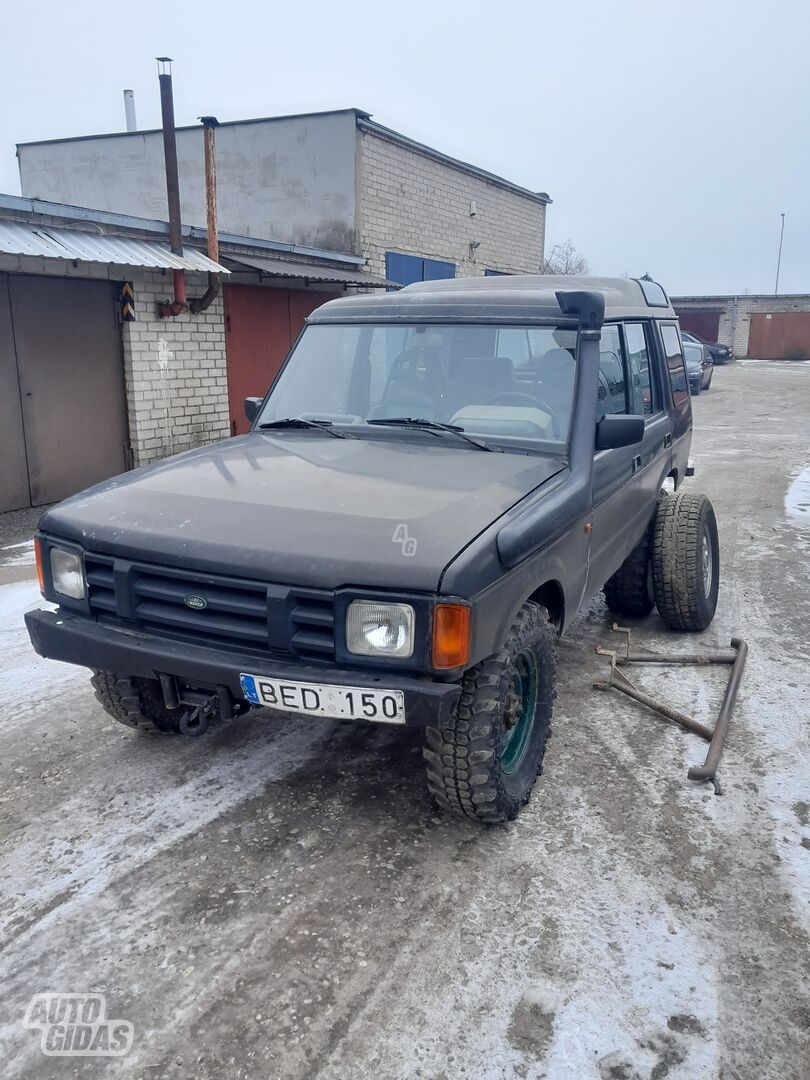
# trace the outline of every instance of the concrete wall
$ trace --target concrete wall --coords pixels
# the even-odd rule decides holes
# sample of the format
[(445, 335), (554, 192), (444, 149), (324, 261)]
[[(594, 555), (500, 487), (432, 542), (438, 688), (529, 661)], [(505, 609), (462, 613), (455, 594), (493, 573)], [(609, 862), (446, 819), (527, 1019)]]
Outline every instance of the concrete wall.
[[(455, 262), (457, 276), (483, 276), (485, 269), (538, 273), (543, 260), (546, 205), (381, 135), (361, 129), (358, 135), (360, 148), (358, 173), (360, 250), (368, 259), (370, 272), (384, 276), (386, 249)], [(480, 245), (471, 256), (470, 240), (479, 240)], [(475, 201), (476, 216), (470, 216), (470, 202)]]
[[(218, 126), (216, 130), (219, 222), (221, 231), (353, 254), (356, 246), (355, 112), (342, 112)], [(164, 221), (167, 215), (162, 135), (159, 131), (21, 145), (18, 149), (22, 195)], [(202, 126), (176, 132), (183, 223), (202, 226), (206, 224)]]
[(742, 295), (737, 297), (692, 297), (672, 298), (672, 303), (676, 311), (703, 310), (709, 308), (713, 310), (721, 309), (718, 333), (718, 343), (731, 346), (736, 357), (748, 357), (750, 318), (753, 313), (810, 312), (810, 295), (776, 296), (750, 296)]

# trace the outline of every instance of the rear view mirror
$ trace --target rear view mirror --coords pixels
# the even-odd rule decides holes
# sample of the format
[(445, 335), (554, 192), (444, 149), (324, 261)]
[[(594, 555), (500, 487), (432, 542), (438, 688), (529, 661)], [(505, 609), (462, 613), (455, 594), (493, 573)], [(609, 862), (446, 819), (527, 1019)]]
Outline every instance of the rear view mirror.
[(643, 416), (620, 414), (610, 414), (603, 416), (597, 424), (596, 445), (596, 451), (634, 445), (641, 442), (644, 434), (645, 421)]
[(246, 397), (244, 401), (244, 412), (247, 419), (251, 424), (258, 414), (263, 398), (259, 397)]

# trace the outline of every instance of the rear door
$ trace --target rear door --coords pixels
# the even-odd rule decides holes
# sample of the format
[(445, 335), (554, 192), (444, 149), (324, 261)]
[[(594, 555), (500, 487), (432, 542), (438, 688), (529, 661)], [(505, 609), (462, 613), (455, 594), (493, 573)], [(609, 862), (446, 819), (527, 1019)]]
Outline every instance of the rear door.
[(644, 416), (645, 430), (642, 442), (635, 450), (632, 510), (637, 518), (634, 531), (639, 541), (653, 513), (663, 481), (670, 469), (668, 447), (671, 441), (672, 423), (664, 407), (664, 390), (660, 376), (661, 365), (656, 363), (654, 328), (650, 321), (626, 322), (623, 331), (630, 375), (630, 405), (632, 414)]

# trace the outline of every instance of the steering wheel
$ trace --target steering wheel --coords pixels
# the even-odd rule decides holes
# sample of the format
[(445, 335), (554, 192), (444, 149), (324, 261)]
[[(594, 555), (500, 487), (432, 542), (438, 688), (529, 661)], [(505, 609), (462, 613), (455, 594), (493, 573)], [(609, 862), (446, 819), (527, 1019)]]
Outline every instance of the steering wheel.
[(555, 412), (549, 403), (530, 394), (518, 391), (507, 391), (499, 394), (490, 400), (489, 405), (528, 405), (547, 413), (550, 419), (552, 431), (558, 436), (557, 419)]

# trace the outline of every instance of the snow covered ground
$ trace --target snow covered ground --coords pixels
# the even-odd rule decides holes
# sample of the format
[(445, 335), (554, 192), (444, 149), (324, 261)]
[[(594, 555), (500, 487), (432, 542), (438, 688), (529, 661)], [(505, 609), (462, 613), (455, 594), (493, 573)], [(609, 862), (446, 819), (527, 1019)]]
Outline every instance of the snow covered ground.
[[(260, 711), (197, 740), (140, 738), (113, 723), (94, 701), (85, 671), (35, 657), (22, 624), (23, 611), (40, 603), (27, 545), (0, 551), (0, 653), (0, 943), (4, 984), (0, 1005), (0, 1068), (4, 1077), (61, 1076), (358, 1078), (620, 1080), (802, 1079), (810, 1076), (810, 579), (810, 529), (801, 477), (810, 464), (810, 366), (762, 365), (719, 367), (711, 390), (695, 401), (698, 475), (692, 483), (715, 501), (722, 534), (723, 576), (718, 618), (698, 640), (669, 633), (655, 615), (637, 624), (637, 642), (653, 649), (725, 648), (734, 632), (748, 640), (751, 650), (721, 769), (723, 795), (686, 780), (687, 766), (702, 762), (706, 745), (620, 696), (591, 690), (607, 663), (593, 649), (609, 641), (611, 618), (597, 598), (560, 646), (560, 693), (544, 773), (526, 812), (510, 827), (485, 829), (442, 818), (430, 804), (423, 779), (419, 733), (323, 721), (304, 723)], [(109, 1014), (134, 1023), (134, 1048), (122, 1059), (47, 1058), (21, 1020), (32, 994), (46, 991), (104, 992)], [(637, 680), (711, 723), (722, 695), (727, 669), (642, 670)]]

